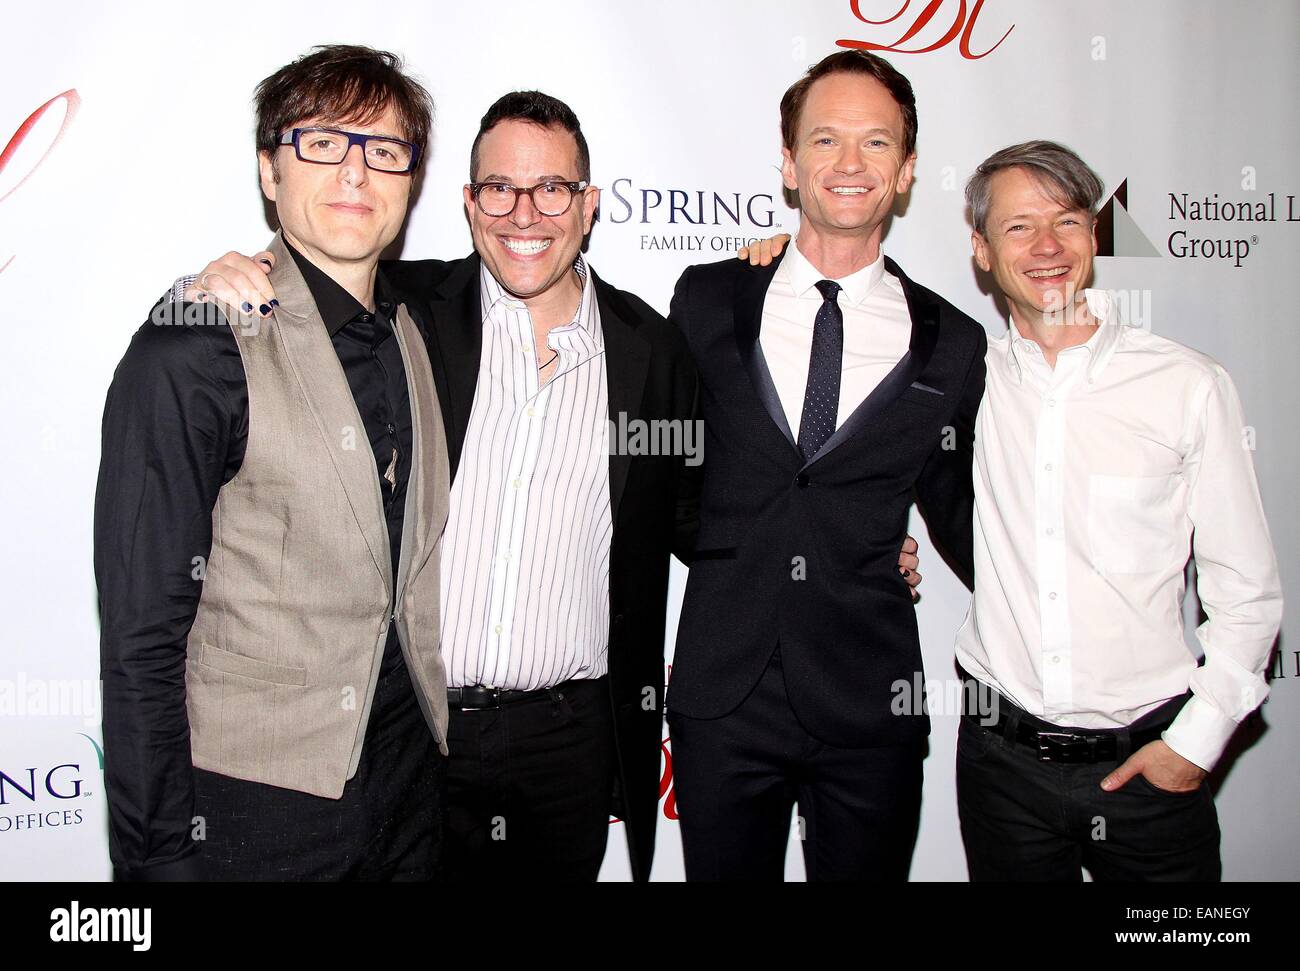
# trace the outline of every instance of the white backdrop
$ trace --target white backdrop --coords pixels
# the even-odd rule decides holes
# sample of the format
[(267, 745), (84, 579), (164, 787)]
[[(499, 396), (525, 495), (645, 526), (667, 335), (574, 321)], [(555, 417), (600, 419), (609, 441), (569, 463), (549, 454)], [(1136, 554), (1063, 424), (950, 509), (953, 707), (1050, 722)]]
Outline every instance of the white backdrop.
[[(917, 278), (999, 333), (1005, 319), (973, 271), (960, 188), (975, 164), (998, 147), (1033, 137), (1057, 138), (1080, 151), (1113, 190), (1127, 181), (1127, 212), (1116, 211), (1116, 256), (1098, 260), (1099, 285), (1134, 293), (1141, 323), (1215, 356), (1236, 378), (1253, 428), (1256, 462), (1287, 592), (1294, 595), (1298, 525), (1292, 487), (1300, 465), (1293, 423), (1300, 410), (1293, 281), (1300, 251), (1300, 135), (1294, 122), (1300, 6), (1288, 0), (1223, 3), (1207, 0), (944, 1), (929, 23), (898, 45), (927, 5), (896, 0), (741, 0), (618, 5), (586, 0), (480, 5), (420, 2), (93, 3), (59, 0), (0, 11), (0, 220), (0, 329), (5, 341), (0, 502), (0, 879), (97, 879), (108, 877), (98, 718), (98, 623), (90, 547), (103, 394), (129, 338), (166, 284), (228, 249), (258, 250), (271, 236), (256, 184), (250, 94), (259, 80), (316, 43), (361, 43), (400, 52), (438, 100), (435, 149), (399, 255), (456, 258), (471, 249), (459, 195), (478, 118), (500, 93), (533, 86), (568, 100), (581, 118), (592, 149), (594, 182), (606, 190), (589, 257), (602, 276), (664, 310), (683, 266), (728, 256), (739, 239), (796, 229), (798, 216), (781, 201), (777, 104), (785, 87), (844, 38), (931, 52), (886, 54), (913, 80), (920, 109), (918, 179), (886, 238), (886, 250)], [(1270, 702), (1245, 728), (1218, 790), (1226, 879), (1300, 878), (1300, 833), (1293, 824), (1300, 779), (1293, 741), (1300, 726), (1300, 652), (1288, 617)], [(943, 709), (935, 714), (914, 880), (965, 880), (952, 783), (956, 717)], [(970, 599), (933, 553), (918, 518), (925, 579), (919, 614), (928, 675), (939, 697), (953, 675), (952, 640)], [(1246, 224), (1196, 219), (1186, 199), (1273, 203), (1274, 220)], [(655, 878), (680, 879), (676, 823), (662, 818)], [(1182, 256), (1191, 237), (1232, 241), (1230, 259)], [(627, 876), (621, 824), (613, 825), (604, 876)], [(511, 25), (506, 40), (478, 41), (486, 13)], [(685, 572), (675, 566), (668, 640), (671, 645)], [(16, 139), (27, 117), (52, 98), (52, 106)]]

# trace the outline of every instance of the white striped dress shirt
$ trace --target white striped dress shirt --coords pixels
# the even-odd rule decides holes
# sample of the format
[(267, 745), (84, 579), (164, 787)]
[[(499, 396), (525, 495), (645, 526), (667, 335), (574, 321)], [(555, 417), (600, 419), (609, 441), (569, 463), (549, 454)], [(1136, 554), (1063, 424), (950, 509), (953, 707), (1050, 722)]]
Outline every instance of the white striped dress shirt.
[(609, 628), (609, 567), (612, 532), (607, 434), (608, 406), (604, 343), (592, 281), (580, 256), (574, 265), (583, 281), (582, 300), (572, 323), (550, 330), (541, 362), (558, 353), (555, 374), (545, 385), (540, 384), (532, 321), (526, 305), (506, 292), (484, 267), (481, 272), (482, 345), (476, 389), (451, 500), (441, 559), (442, 647), (449, 687), (484, 685), (506, 689), (529, 690), (606, 675)]

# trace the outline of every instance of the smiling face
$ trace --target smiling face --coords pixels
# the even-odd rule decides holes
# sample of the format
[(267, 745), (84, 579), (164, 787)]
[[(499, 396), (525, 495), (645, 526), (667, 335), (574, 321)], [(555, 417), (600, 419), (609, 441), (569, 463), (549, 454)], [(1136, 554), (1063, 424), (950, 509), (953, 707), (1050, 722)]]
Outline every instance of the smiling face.
[(871, 76), (853, 73), (832, 73), (819, 79), (810, 86), (799, 119), (793, 149), (783, 149), (782, 173), (786, 188), (798, 191), (802, 212), (801, 237), (806, 230), (821, 236), (865, 236), (878, 243), (896, 195), (907, 191), (911, 184), (915, 155), (905, 155), (903, 112), (886, 87)]
[(1025, 168), (1016, 166), (995, 172), (990, 179), (990, 202), (984, 233), (972, 232), (972, 247), (979, 268), (992, 274), (1011, 305), (1011, 314), (1024, 331), (1032, 321), (1054, 316), (1091, 282), (1093, 259), (1096, 253), (1095, 221), (1089, 212), (1072, 207), (1052, 194), (1042, 181)]
[[(520, 195), (513, 212), (505, 216), (485, 216), (467, 186), (463, 193), (475, 247), (492, 276), (511, 294), (527, 303), (547, 300), (567, 285), (584, 237), (590, 230), (600, 192), (592, 186), (575, 196), (567, 212), (555, 217), (541, 215), (526, 195)], [(513, 119), (500, 122), (482, 136), (478, 151), (478, 170), (472, 175), (476, 182), (496, 181), (523, 188), (550, 180), (580, 181), (577, 143), (572, 134), (558, 126), (544, 127), (530, 122)]]
[[(343, 161), (336, 165), (300, 161), (292, 144), (278, 147), (274, 166), (268, 153), (259, 154), (261, 185), (267, 198), (274, 202), (285, 239), (327, 273), (339, 265), (376, 263), (380, 253), (397, 236), (405, 217), (411, 193), (412, 175), (374, 171), (365, 166), (360, 145), (352, 145)], [(292, 127), (327, 127), (356, 132), (406, 138), (391, 108), (367, 125), (331, 119), (306, 119)]]

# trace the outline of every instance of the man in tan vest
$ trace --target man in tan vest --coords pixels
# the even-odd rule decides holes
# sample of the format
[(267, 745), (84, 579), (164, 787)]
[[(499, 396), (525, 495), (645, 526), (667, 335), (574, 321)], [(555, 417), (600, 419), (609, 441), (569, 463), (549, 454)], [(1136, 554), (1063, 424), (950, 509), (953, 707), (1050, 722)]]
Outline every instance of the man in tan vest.
[(431, 125), (432, 99), (391, 54), (358, 47), (320, 47), (267, 78), (257, 89), (257, 146), (262, 189), (277, 211), (275, 306), (220, 313), (212, 305), (162, 304), (136, 334), (108, 390), (96, 507), (95, 556), (101, 603), (105, 757), (111, 854), (118, 879), (367, 880), (430, 879), (437, 864), (442, 760), (446, 753), (447, 690), (439, 648), (439, 545), (449, 507), (446, 443), (419, 315), (378, 271), (379, 254), (400, 231)]

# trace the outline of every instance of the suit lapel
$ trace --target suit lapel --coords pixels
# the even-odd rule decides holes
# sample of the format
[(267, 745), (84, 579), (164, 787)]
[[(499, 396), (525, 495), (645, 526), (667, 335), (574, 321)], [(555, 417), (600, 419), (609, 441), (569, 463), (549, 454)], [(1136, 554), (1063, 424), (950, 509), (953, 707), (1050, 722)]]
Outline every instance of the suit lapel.
[(447, 451), (440, 405), (425, 375), (431, 369), (424, 342), (405, 305), (399, 305), (394, 330), (402, 352), (411, 409), (413, 434), (411, 471), (408, 483), (396, 590), (399, 601), (410, 577), (419, 573), (441, 534), (447, 518), (449, 485)]
[(428, 330), (430, 362), (442, 406), (451, 478), (455, 476), (462, 451), (479, 373), (483, 324), (480, 294), (480, 258), (475, 254), (468, 258), (439, 285), (429, 302), (430, 318)]
[[(641, 418), (641, 406), (651, 353), (649, 344), (635, 332), (634, 328), (617, 313), (610, 298), (607, 285), (588, 267), (588, 271), (592, 273), (605, 348), (605, 364), (608, 394), (608, 418), (614, 427), (624, 427), (624, 423)], [(609, 461), (611, 521), (617, 524), (620, 501), (630, 468), (631, 458), (621, 449), (611, 447)], [(622, 423), (619, 416), (625, 416)]]
[(393, 581), (388, 536), (373, 452), (346, 377), (310, 291), (279, 233), (268, 248), (276, 262), (269, 279), (280, 303), (273, 316), (287, 356), (374, 561), (391, 594)]
[(797, 451), (797, 444), (789, 426), (781, 402), (759, 343), (764, 302), (767, 292), (782, 257), (778, 257), (768, 266), (755, 268), (743, 275), (737, 285), (734, 327), (737, 348), (754, 390), (771, 419), (790, 445)]
[(938, 306), (933, 300), (922, 294), (894, 262), (886, 256), (885, 269), (899, 279), (903, 289), (912, 323), (909, 349), (880, 383), (837, 429), (813, 458), (806, 463), (805, 467), (818, 461), (872, 422), (916, 380), (930, 360), (938, 337)]

